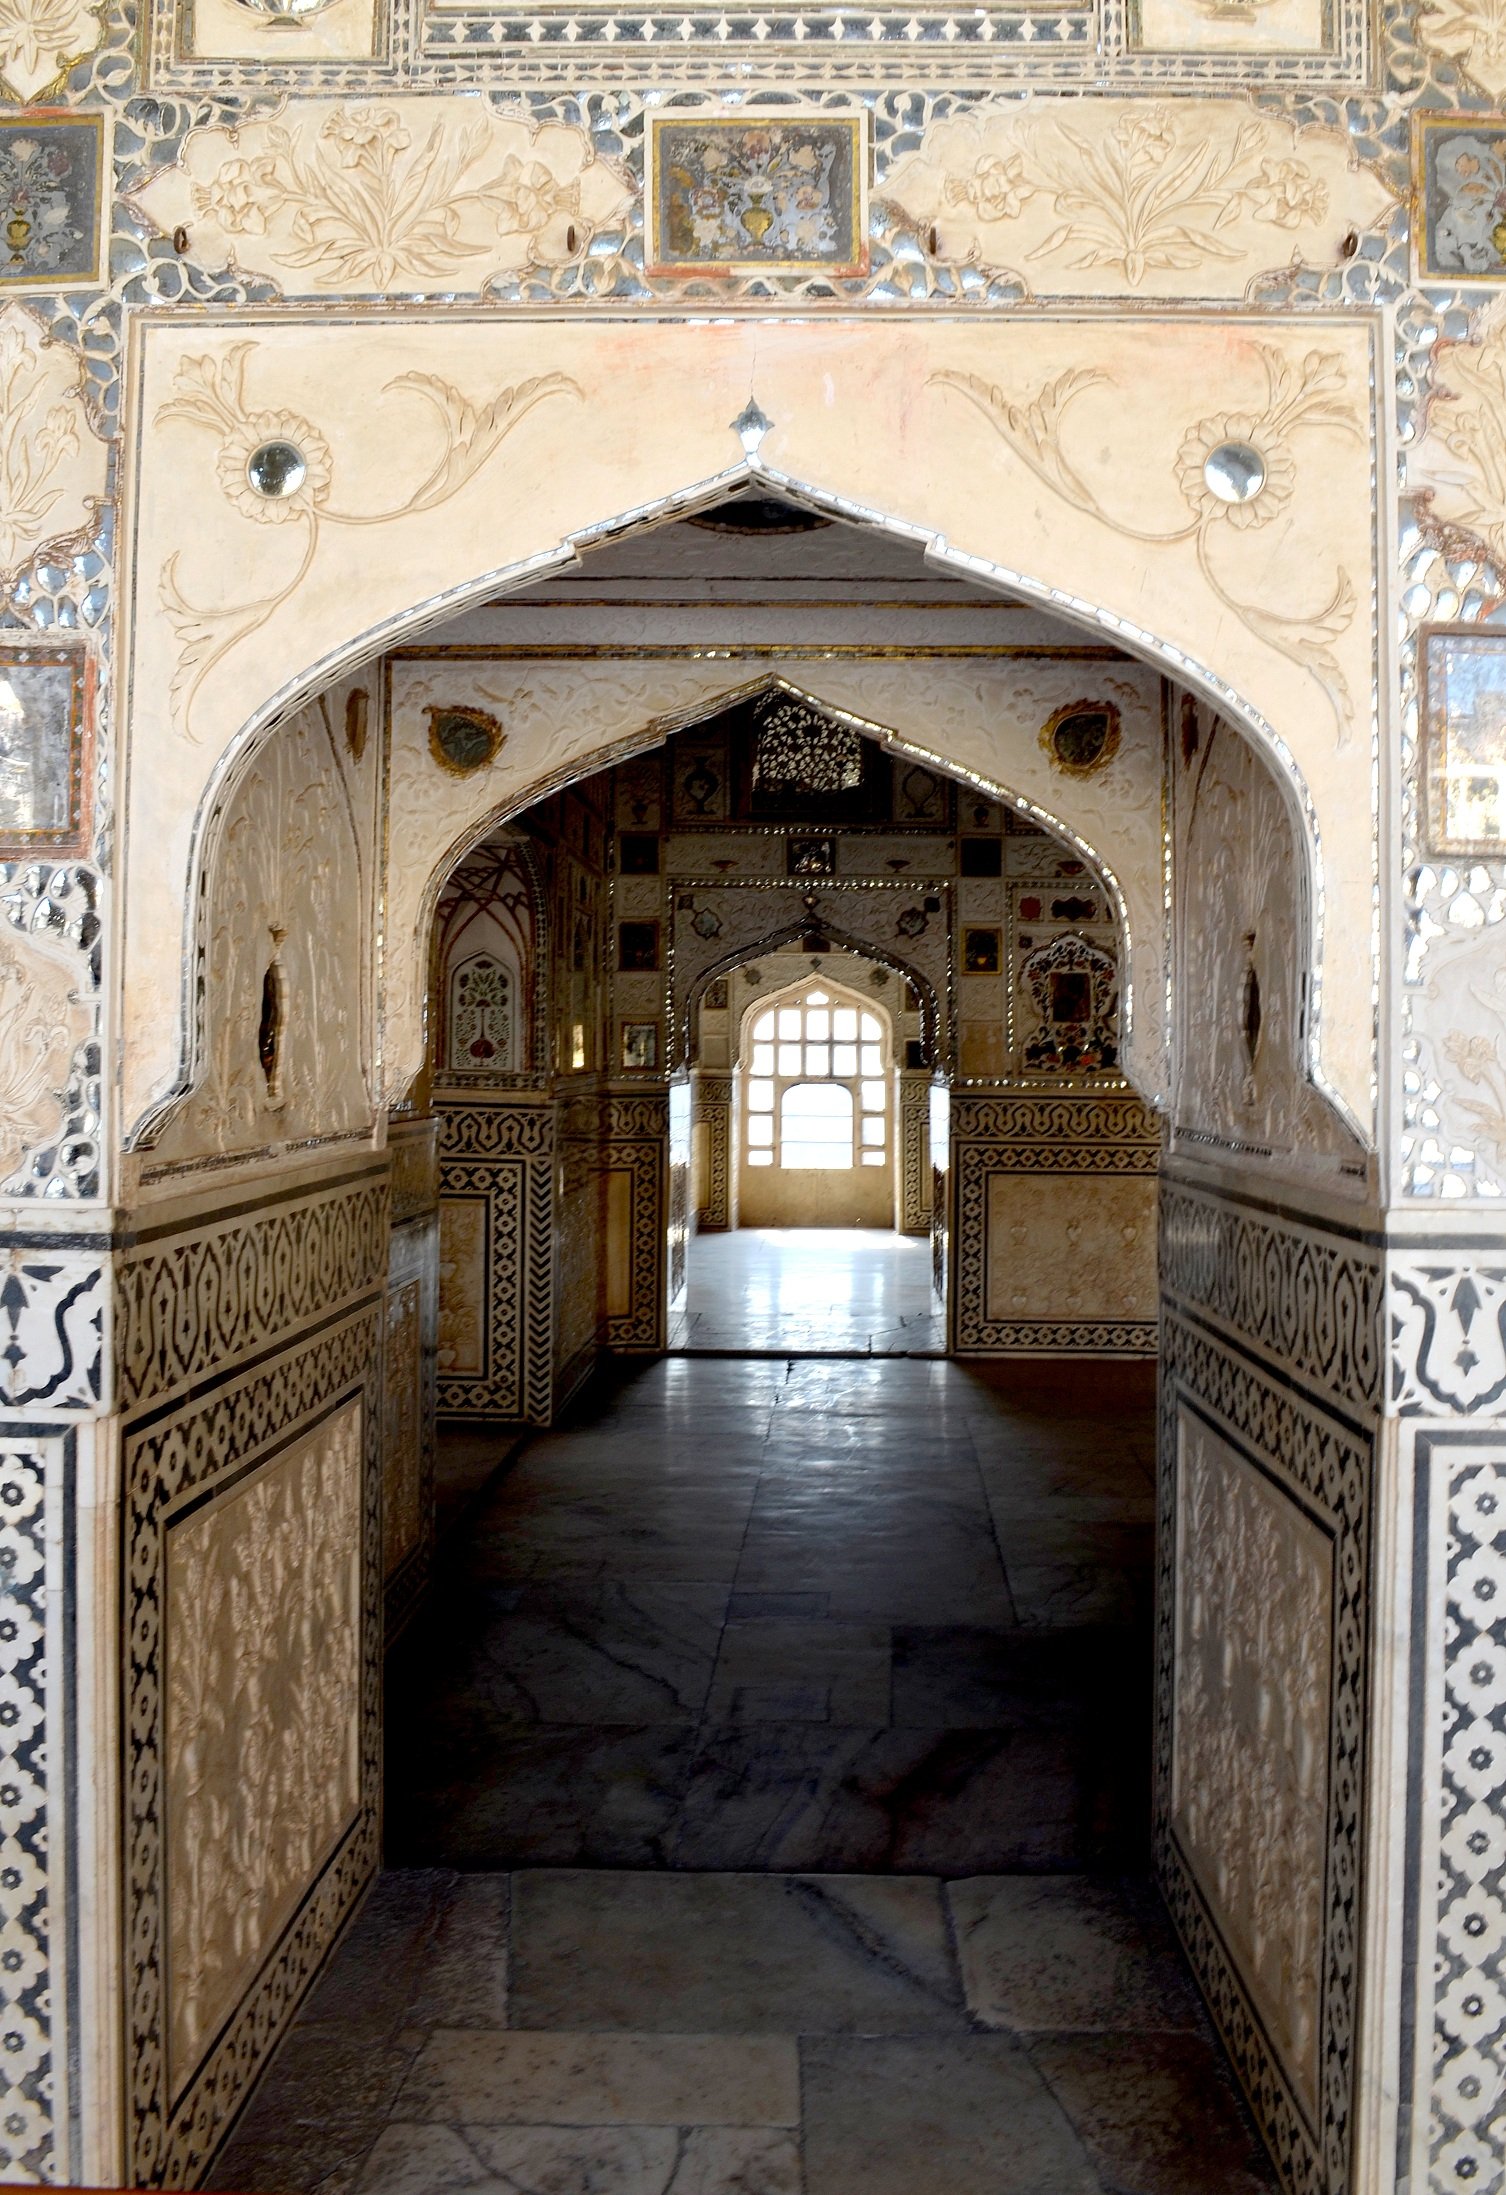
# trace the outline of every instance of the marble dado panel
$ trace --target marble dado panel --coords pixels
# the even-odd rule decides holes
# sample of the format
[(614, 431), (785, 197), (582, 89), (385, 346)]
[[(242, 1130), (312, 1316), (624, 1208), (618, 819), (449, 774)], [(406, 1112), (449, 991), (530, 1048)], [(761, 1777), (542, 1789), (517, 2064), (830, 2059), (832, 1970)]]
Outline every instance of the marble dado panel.
[[(732, 696), (776, 684), (916, 753), (942, 751), (954, 767), (1027, 800), (1101, 861), (1118, 887), (1130, 929), (1131, 1058), (1149, 1091), (1164, 1087), (1164, 938), (1160, 795), (1162, 756), (1160, 679), (1137, 663), (1019, 658), (798, 660), (761, 657), (756, 670), (697, 658), (651, 662), (626, 658), (557, 661), (414, 654), (390, 663), (391, 812), (404, 818), (389, 847), (389, 933), (385, 1034), (389, 1085), (394, 1095), (416, 1076), (423, 1058), (422, 1006), (430, 909), (437, 883), (456, 853), (502, 808), (518, 808), (612, 755), (655, 744), (670, 730), (711, 713)], [(1121, 741), (1109, 765), (1089, 778), (1071, 778), (1052, 765), (1039, 733), (1057, 710), (1088, 697), (1110, 701), (1120, 713)], [(428, 710), (460, 703), (480, 707), (508, 729), (492, 768), (468, 781), (443, 771), (432, 760)], [(798, 913), (802, 895), (781, 876), (778, 891), (745, 890), (738, 931), (752, 942)], [(930, 941), (883, 940), (923, 966), (945, 1007), (945, 926), (932, 918)], [(683, 1008), (694, 966), (682, 982), (681, 947), (693, 950), (700, 973), (728, 955), (730, 934), (677, 939), (676, 991)], [(860, 895), (832, 892), (825, 911), (837, 929)], [(660, 979), (647, 980), (657, 1002)]]
[(733, 1226), (733, 1127), (734, 1082), (732, 1076), (697, 1070), (692, 1076), (693, 1095), (692, 1140), (697, 1232), (725, 1232)]
[(74, 1882), (77, 1798), (68, 1768), (76, 1740), (74, 1654), (76, 1614), (72, 1573), (62, 1556), (74, 1528), (75, 1437), (70, 1431), (40, 1426), (0, 1431), (0, 1772), (7, 1796), (0, 1810), (0, 2029), (5, 2039), (0, 2071), (0, 2172), (15, 2185), (67, 2181), (82, 2169), (69, 2137), (70, 2094), (77, 2064), (76, 1961), (68, 1951), (67, 1913), (78, 1888)]
[(608, 1096), (604, 1106), (602, 1160), (607, 1199), (606, 1313), (602, 1330), (605, 1346), (619, 1351), (662, 1350), (666, 1339), (667, 1283), (665, 1264), (670, 1213), (669, 1144), (670, 1104), (668, 1092)]
[(435, 1534), (435, 1431), (439, 1242), (437, 1212), (393, 1229), (388, 1277), (384, 1366), (385, 1410), (383, 1445), (383, 1564), (387, 1634), (389, 1642), (405, 1624), (429, 1582)]
[(899, 1191), (896, 1224), (900, 1233), (929, 1234), (933, 1213), (933, 1185), (931, 1180), (929, 1119), (931, 1094), (930, 1076), (917, 1076), (901, 1072), (899, 1083), (898, 1116), (899, 1161)]
[(1315, 1518), (1186, 1406), (1179, 1418), (1177, 1652), (1169, 1822), (1311, 2121), (1318, 2115), (1323, 1880), (1327, 1855), (1327, 1731), (1332, 1702), (1332, 1638), (1335, 1597), (1333, 1520)]
[(1393, 1250), (1387, 1257), (1386, 1281), (1389, 1322), (1389, 1407), (1403, 1417), (1463, 1416), (1481, 1418), (1506, 1417), (1506, 1252), (1483, 1244), (1474, 1255), (1456, 1248), (1435, 1253)]
[(439, 1102), (439, 1288), (436, 1399), (441, 1414), (547, 1425), (553, 1413), (555, 1103), (550, 1099), (445, 1098)]
[[(1279, 732), (1305, 778), (1323, 851), (1324, 954), (1338, 967), (1370, 966), (1374, 818), (1354, 794), (1376, 678), (1368, 618), (1377, 566), (1370, 456), (1375, 332), (1369, 321), (1164, 318), (894, 316), (880, 346), (866, 320), (612, 324), (447, 312), (312, 328), (241, 311), (234, 324), (134, 320), (131, 331), (129, 524), (135, 613), (128, 690), (133, 740), (127, 844), (154, 848), (127, 872), (126, 1116), (133, 1124), (176, 1084), (182, 1040), (156, 1014), (172, 991), (201, 799), (244, 726), (265, 721), (289, 662), (327, 670), (433, 602), (570, 553), (563, 545), (617, 516), (755, 476), (907, 522), (961, 569), (1027, 585), (1141, 639), (1147, 599), (1160, 605), (1161, 639)], [(1325, 995), (1319, 1038), (1327, 1076), (1358, 1118), (1369, 1120), (1373, 1066), (1367, 987), (1349, 982)], [(1202, 487), (1201, 456), (1234, 422), (1270, 447), (1269, 489), (1240, 524)], [(269, 416), (305, 451), (309, 469), (270, 523), (244, 483), (244, 459)], [(746, 407), (751, 374), (764, 417), (746, 450), (727, 424)], [(1152, 369), (1164, 397), (1149, 430), (1138, 395)], [(498, 504), (493, 470), (506, 443), (512, 493)], [(172, 476), (173, 499), (141, 493), (142, 481)], [(186, 536), (196, 544), (192, 574), (172, 564)], [(694, 395), (666, 411), (666, 381)]]
[(378, 1300), (239, 1374), (227, 1373), (126, 1430), (123, 1458), (124, 1548), (125, 1912), (128, 2102), (126, 2174), (134, 2186), (195, 2184), (376, 1865), (380, 1766), (382, 1307)]
[(362, 1402), (353, 1399), (229, 1489), (163, 1520), (165, 1545), (163, 1662), (165, 1674), (164, 1789), (167, 1913), (167, 2074), (170, 2093), (178, 2094), (222, 2020), (242, 1998), (265, 1954), (355, 1818), (361, 1794)]
[(395, 1122), (389, 1126), (388, 1151), (392, 1226), (396, 1229), (414, 1219), (434, 1213), (438, 1196), (438, 1123), (430, 1117), (419, 1120)]
[(1156, 1347), (1155, 1220), (1159, 1133), (1154, 1119), (1133, 1095), (967, 1091), (952, 1097), (948, 1147), (952, 1185), (953, 1345), (962, 1354), (1040, 1353), (1151, 1354)]
[(1384, 1265), (1380, 1253), (1355, 1232), (1291, 1218), (1257, 1202), (1228, 1198), (1174, 1177), (1163, 1177), (1161, 1201), (1161, 1282), (1163, 1295), (1184, 1314), (1219, 1329), (1248, 1349), (1257, 1351), (1340, 1404), (1366, 1414), (1381, 1410), (1386, 1380)]
[(116, 1277), (116, 1356), (119, 1404), (127, 1409), (176, 1392), (193, 1380), (226, 1369), (310, 1321), (380, 1290), (386, 1274), (389, 1226), (384, 1166), (340, 1178), (286, 1187), (227, 1212), (209, 1203), (164, 1221), (121, 1258)]
[[(1340, 2195), (1353, 2187), (1370, 1627), (1374, 1431), (1225, 1339), (1204, 1330), (1167, 1297), (1162, 1318), (1158, 1580), (1156, 1853), (1162, 1889), (1286, 2185), (1297, 2195)], [(1298, 1579), (1309, 1589), (1298, 1606), (1291, 1595)]]

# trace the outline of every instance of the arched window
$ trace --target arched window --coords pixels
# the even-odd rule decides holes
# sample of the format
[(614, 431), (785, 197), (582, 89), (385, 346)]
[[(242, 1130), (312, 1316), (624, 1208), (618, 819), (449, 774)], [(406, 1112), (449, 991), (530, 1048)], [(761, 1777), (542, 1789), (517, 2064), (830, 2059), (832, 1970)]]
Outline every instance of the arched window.
[(745, 1084), (744, 1151), (749, 1166), (804, 1170), (829, 1170), (884, 1166), (888, 1159), (888, 1064), (883, 1026), (877, 1015), (838, 999), (818, 985), (768, 1007), (751, 1022)]

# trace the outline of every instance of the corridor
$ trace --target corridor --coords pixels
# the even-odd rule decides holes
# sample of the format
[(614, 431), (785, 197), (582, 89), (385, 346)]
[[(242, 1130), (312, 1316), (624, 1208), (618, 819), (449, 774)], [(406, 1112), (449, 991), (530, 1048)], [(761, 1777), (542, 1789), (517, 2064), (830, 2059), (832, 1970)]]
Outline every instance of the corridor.
[(210, 2179), (215, 2188), (341, 2195), (1168, 2195), (1251, 2195), (1276, 2188), (1147, 1879), (1153, 1375), (1149, 1367), (674, 1358), (616, 1371), (556, 1430), (531, 1438), (459, 1518), (428, 1614), (396, 1655), (388, 1694), (387, 1873), (284, 2044)]

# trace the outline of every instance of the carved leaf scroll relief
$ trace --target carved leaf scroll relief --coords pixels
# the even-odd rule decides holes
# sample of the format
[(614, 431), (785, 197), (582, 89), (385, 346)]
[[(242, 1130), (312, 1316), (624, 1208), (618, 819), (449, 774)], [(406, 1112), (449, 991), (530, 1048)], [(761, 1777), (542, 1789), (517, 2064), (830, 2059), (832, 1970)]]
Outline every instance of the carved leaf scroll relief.
[(73, 538), (92, 525), (106, 487), (107, 449), (93, 431), (83, 397), (83, 363), (78, 353), (49, 339), (29, 312), (14, 303), (0, 310), (0, 581), (20, 571), (42, 548)]
[[(385, 509), (367, 514), (339, 509), (331, 500), (334, 466), (329, 444), (312, 422), (287, 411), (254, 408), (245, 390), (246, 367), (257, 346), (248, 340), (185, 362), (176, 376), (174, 396), (158, 410), (157, 420), (179, 419), (207, 430), (220, 441), (216, 469), (221, 491), (242, 516), (260, 525), (283, 525), (302, 530), (302, 548), (290, 577), (272, 593), (247, 602), (207, 605), (193, 602), (180, 583), (178, 552), (166, 559), (159, 583), (160, 598), (180, 644), (170, 697), (181, 728), (188, 730), (193, 700), (206, 677), (237, 644), (261, 628), (299, 587), (313, 563), (324, 526), (375, 527), (441, 507), (481, 471), (510, 432), (537, 404), (554, 395), (582, 395), (578, 385), (558, 372), (534, 376), (477, 405), (439, 375), (409, 371), (385, 385), (383, 395), (407, 394), (433, 412), (440, 432), (437, 451), (429, 470), (412, 491)], [(303, 467), (286, 493), (260, 493), (253, 481), (253, 457), (270, 447), (292, 450)]]
[(1476, 342), (1440, 345), (1433, 365), (1433, 390), (1424, 431), (1407, 465), (1410, 485), (1428, 496), (1433, 514), (1447, 525), (1461, 527), (1481, 539), (1498, 560), (1506, 557), (1506, 310), (1498, 304), (1479, 318)]
[[(1335, 354), (1309, 350), (1298, 368), (1272, 346), (1256, 345), (1265, 377), (1265, 403), (1256, 409), (1209, 415), (1186, 426), (1172, 465), (1173, 479), (1190, 515), (1184, 525), (1150, 531), (1114, 514), (1062, 443), (1067, 413), (1090, 389), (1109, 386), (1109, 376), (1099, 368), (1073, 368), (1042, 387), (1033, 399), (1019, 404), (979, 376), (943, 370), (932, 381), (956, 388), (975, 405), (1019, 458), (1063, 500), (1129, 539), (1160, 547), (1191, 543), (1202, 577), (1219, 602), (1259, 640), (1309, 673), (1330, 701), (1341, 747), (1352, 736), (1353, 702), (1335, 647), (1354, 619), (1358, 597), (1345, 569), (1338, 567), (1331, 592), (1318, 608), (1299, 613), (1233, 592), (1234, 584), (1222, 569), (1242, 533), (1263, 528), (1289, 510), (1298, 483), (1297, 436), (1323, 427), (1357, 435), (1360, 431), (1347, 403), (1343, 364)], [(1228, 444), (1251, 447), (1264, 465), (1263, 486), (1247, 501), (1227, 502), (1214, 492), (1204, 469), (1213, 453)]]
[(1334, 132), (1301, 132), (1279, 116), (1242, 111), (1237, 102), (1096, 101), (1092, 132), (1074, 124), (1078, 103), (1046, 100), (940, 120), (890, 174), (882, 195), (918, 225), (935, 228), (940, 256), (1008, 269), (1039, 294), (1242, 295), (1259, 274), (1306, 258), (1332, 261), (1344, 233), (1380, 222), (1394, 202), (1381, 180), (1354, 166), (1345, 140)]
[(138, 202), (166, 234), (182, 229), (198, 262), (263, 276), (288, 291), (336, 295), (459, 287), (476, 291), (498, 275), (532, 266), (561, 267), (585, 252), (597, 230), (621, 214), (632, 194), (625, 178), (594, 154), (586, 132), (561, 126), (530, 127), (477, 101), (451, 95), (394, 99), (381, 105), (291, 101), (278, 118), (190, 132), (176, 166), (157, 172), (138, 194)]
[(232, 1492), (193, 1511), (169, 1532), (167, 1568), (167, 1791), (170, 1882), (171, 2066), (175, 2083), (191, 2072), (205, 2043), (237, 1998), (357, 1807), (359, 1794), (361, 1406), (354, 1401)]

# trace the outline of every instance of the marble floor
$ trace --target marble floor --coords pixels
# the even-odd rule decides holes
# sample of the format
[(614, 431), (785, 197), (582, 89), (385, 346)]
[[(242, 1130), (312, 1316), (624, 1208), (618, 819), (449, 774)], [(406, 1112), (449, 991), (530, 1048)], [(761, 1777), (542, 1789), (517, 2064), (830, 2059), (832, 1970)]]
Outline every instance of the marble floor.
[(944, 1316), (931, 1288), (930, 1239), (871, 1229), (744, 1229), (693, 1237), (689, 1248), (687, 1291), (672, 1326), (671, 1345), (676, 1352), (906, 1355), (939, 1356), (945, 1349)]
[(428, 1612), (398, 1651), (389, 1690), (386, 1872), (216, 2163), (209, 2186), (290, 2195), (1223, 2195), (1274, 2195), (1278, 2182), (1263, 2157), (1147, 1876), (1153, 1377), (1146, 1366), (966, 1369), (950, 1362), (678, 1359), (618, 1369), (558, 1429), (497, 1450), (500, 1474), (460, 1516)]

